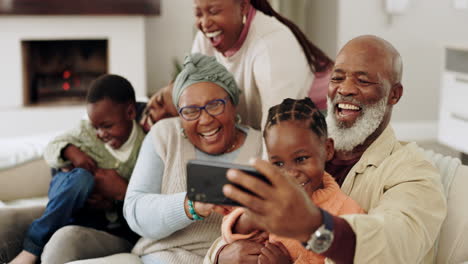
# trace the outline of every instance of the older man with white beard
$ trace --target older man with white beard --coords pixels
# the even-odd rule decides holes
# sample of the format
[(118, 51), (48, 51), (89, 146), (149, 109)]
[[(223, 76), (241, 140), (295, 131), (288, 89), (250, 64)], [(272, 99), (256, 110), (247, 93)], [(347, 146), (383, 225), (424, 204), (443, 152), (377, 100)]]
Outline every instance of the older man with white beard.
[[(327, 164), (327, 171), (335, 176), (343, 191), (361, 205), (368, 214), (358, 215), (333, 216), (314, 205), (297, 185), (273, 166), (264, 161), (257, 160), (252, 164), (270, 180), (271, 186), (244, 173), (233, 170), (228, 172), (228, 179), (250, 190), (260, 198), (247, 193), (232, 185), (225, 186), (223, 190), (226, 196), (239, 202), (247, 208), (247, 214), (255, 219), (269, 232), (301, 241), (309, 249), (339, 263), (431, 263), (434, 259), (434, 245), (446, 213), (446, 204), (438, 171), (420, 154), (415, 143), (406, 144), (398, 142), (389, 123), (393, 107), (400, 100), (403, 90), (401, 82), (402, 66), (400, 55), (389, 42), (374, 36), (360, 36), (348, 42), (341, 50), (336, 59), (329, 87), (328, 117), (329, 135), (334, 139), (336, 148), (334, 159)], [(219, 255), (220, 260), (227, 256), (234, 256), (241, 251), (248, 252), (248, 245), (244, 242), (224, 246)], [(210, 252), (217, 252), (216, 246)]]

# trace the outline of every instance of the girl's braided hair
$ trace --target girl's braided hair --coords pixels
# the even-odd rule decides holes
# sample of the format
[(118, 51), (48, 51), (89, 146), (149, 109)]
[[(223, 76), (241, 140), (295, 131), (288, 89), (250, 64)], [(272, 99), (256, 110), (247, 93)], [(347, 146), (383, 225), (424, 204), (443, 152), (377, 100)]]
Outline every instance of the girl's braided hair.
[(300, 120), (305, 122), (309, 122), (309, 124), (305, 124), (321, 139), (326, 139), (328, 136), (327, 127), (326, 123), (325, 118), (319, 110), (315, 105), (310, 98), (307, 97), (303, 99), (294, 99), (288, 98), (283, 100), (281, 104), (271, 107), (268, 112), (268, 116), (264, 131), (264, 138), (268, 129), (282, 121), (296, 120)]

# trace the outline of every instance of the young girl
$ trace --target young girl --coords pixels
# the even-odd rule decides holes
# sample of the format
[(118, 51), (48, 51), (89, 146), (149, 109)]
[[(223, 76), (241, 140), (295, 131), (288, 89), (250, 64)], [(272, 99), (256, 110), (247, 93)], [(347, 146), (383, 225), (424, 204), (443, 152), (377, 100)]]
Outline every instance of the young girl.
[[(308, 98), (296, 100), (287, 98), (282, 103), (269, 109), (268, 117), (264, 132), (264, 136), (270, 162), (280, 168), (283, 174), (294, 178), (297, 183), (303, 187), (312, 201), (318, 206), (334, 215), (364, 213), (360, 206), (353, 200), (342, 192), (338, 185), (330, 175), (324, 171), (325, 162), (331, 159), (334, 153), (333, 140), (328, 137), (325, 119), (313, 102)], [(256, 223), (249, 219), (243, 208), (237, 208), (223, 219), (222, 231), (223, 239), (228, 243), (241, 239), (250, 239), (259, 242), (269, 239), (259, 258), (266, 258), (277, 263), (324, 263), (324, 257), (305, 249), (299, 241), (280, 237), (258, 230)]]

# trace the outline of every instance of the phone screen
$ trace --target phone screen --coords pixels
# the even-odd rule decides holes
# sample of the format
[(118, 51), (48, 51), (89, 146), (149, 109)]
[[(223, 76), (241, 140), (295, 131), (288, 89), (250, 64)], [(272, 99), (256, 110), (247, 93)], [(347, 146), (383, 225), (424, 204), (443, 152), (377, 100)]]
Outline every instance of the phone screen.
[[(238, 169), (263, 180), (263, 181), (268, 182), (264, 175), (261, 174), (252, 167), (229, 163), (208, 161), (192, 160), (187, 163), (187, 188), (188, 198), (193, 201), (198, 201), (208, 203), (236, 206), (241, 206), (240, 204), (224, 196), (222, 189), (224, 185), (230, 183), (226, 177), (227, 170), (231, 168)], [(239, 186), (236, 186), (246, 192), (251, 193), (251, 192)]]

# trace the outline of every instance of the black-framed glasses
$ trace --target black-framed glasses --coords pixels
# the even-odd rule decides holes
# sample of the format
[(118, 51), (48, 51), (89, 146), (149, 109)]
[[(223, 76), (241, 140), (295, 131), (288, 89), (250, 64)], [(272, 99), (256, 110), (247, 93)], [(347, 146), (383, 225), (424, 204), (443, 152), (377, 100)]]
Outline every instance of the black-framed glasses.
[(219, 115), (223, 113), (225, 109), (225, 107), (228, 97), (227, 97), (223, 99), (216, 99), (209, 102), (205, 105), (200, 107), (201, 106), (186, 106), (179, 109), (179, 113), (184, 119), (188, 121), (192, 121), (197, 119), (201, 116), (201, 111), (204, 110), (211, 116), (215, 116)]

